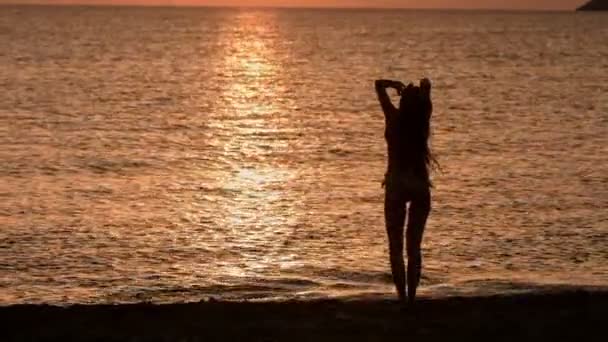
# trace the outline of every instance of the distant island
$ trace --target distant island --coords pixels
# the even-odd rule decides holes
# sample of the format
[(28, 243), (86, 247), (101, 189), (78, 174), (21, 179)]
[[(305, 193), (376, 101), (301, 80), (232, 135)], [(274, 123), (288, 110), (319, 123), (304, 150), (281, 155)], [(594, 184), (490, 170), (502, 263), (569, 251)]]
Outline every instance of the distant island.
[(608, 11), (608, 0), (591, 0), (577, 9), (579, 11)]

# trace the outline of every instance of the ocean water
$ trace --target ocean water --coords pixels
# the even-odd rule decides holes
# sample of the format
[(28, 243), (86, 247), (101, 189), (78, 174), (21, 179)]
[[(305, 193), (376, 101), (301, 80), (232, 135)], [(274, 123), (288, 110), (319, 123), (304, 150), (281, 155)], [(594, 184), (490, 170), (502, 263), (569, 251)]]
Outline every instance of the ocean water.
[(385, 165), (382, 115), (372, 85), (377, 77), (413, 81), (429, 76), (434, 84), (433, 145), (443, 169), (434, 174), (433, 208), (425, 234), (422, 296), (478, 295), (559, 288), (563, 286), (608, 286), (608, 18), (605, 14), (516, 12), (223, 9), (186, 8), (0, 7), (0, 303), (99, 303), (196, 301), (211, 297), (226, 299), (275, 299), (393, 295), (388, 265), (381, 186)]

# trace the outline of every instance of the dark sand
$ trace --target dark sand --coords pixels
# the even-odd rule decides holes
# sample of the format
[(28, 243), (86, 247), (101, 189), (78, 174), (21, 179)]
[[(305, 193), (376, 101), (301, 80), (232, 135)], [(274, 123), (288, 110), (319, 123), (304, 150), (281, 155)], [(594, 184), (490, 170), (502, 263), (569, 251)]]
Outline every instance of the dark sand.
[(42, 340), (75, 341), (381, 341), (389, 340), (414, 341), (569, 341), (608, 340), (608, 291), (571, 290), (554, 293), (467, 298), (422, 299), (413, 310), (402, 312), (394, 301), (374, 300), (331, 300), (304, 302), (243, 303), (227, 302), (206, 302), (186, 304), (154, 305), (150, 304), (60, 307), (27, 305), (0, 308), (0, 341), (35, 341)]

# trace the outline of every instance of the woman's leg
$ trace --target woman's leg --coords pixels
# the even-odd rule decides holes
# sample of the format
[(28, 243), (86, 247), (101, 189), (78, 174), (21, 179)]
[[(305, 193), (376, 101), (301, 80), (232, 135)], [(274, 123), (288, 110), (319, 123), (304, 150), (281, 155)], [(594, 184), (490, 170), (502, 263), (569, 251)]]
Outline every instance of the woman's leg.
[(406, 204), (397, 191), (391, 186), (387, 184), (385, 195), (385, 204), (384, 209), (386, 228), (388, 234), (390, 262), (393, 279), (400, 301), (406, 301), (406, 276), (403, 253), (404, 235), (404, 227)]
[(417, 196), (410, 204), (408, 212), (408, 218), (406, 236), (406, 247), (408, 259), (407, 273), (408, 283), (407, 289), (409, 302), (414, 302), (418, 285), (420, 280), (422, 264), (421, 245), (423, 235), (426, 223), (431, 207), (431, 200), (430, 191), (426, 190), (421, 196)]

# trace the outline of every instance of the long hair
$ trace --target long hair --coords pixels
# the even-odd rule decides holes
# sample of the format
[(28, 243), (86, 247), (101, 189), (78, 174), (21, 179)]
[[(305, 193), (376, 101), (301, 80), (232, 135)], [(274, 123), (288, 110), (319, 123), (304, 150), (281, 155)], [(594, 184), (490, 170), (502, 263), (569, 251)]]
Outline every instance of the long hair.
[(415, 86), (411, 83), (401, 91), (401, 96), (399, 108), (402, 128), (401, 131), (405, 133), (404, 139), (407, 139), (414, 155), (419, 157), (417, 159), (423, 161), (426, 173), (429, 174), (431, 170), (436, 170), (441, 168), (433, 152), (430, 147), (431, 127), (430, 122), (433, 110), (433, 106), (430, 94), (431, 92), (431, 84), (426, 78), (420, 81), (420, 86)]

